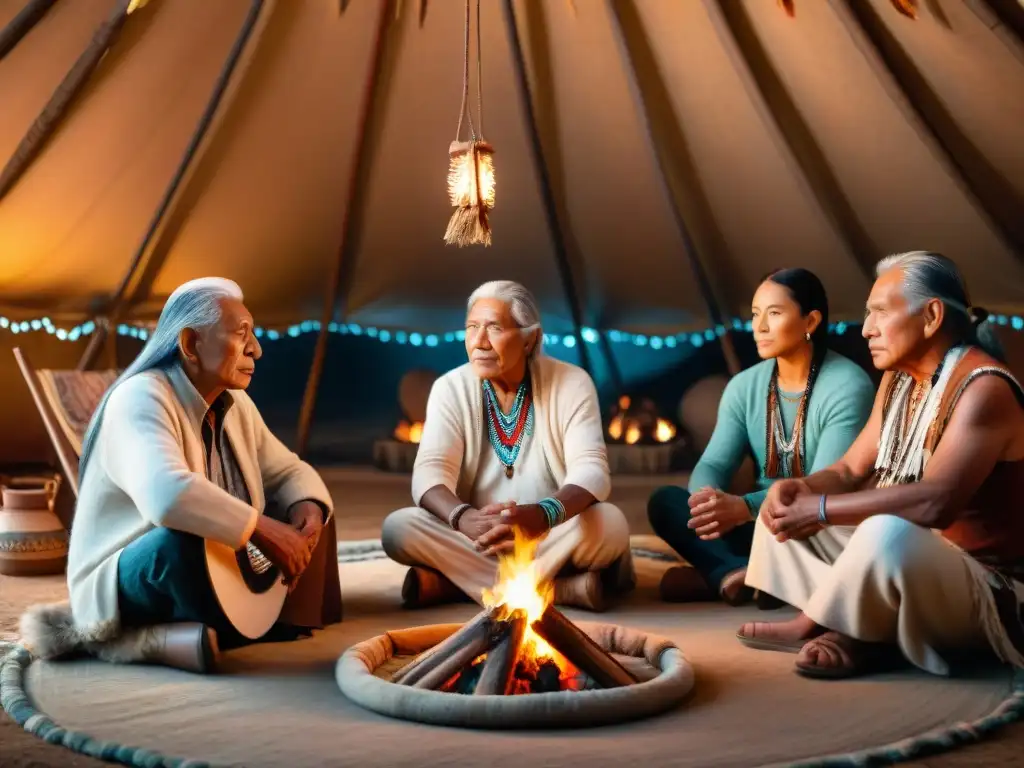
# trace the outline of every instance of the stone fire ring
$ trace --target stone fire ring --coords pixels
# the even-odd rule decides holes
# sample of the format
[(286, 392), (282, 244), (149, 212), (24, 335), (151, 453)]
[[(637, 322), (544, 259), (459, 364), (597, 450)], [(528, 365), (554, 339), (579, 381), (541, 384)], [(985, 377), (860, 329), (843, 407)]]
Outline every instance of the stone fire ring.
[(627, 668), (650, 665), (652, 677), (634, 685), (619, 688), (516, 695), (492, 695), (478, 696), (419, 689), (391, 683), (389, 678), (402, 667), (392, 661), (397, 655), (412, 658), (456, 632), (462, 624), (429, 625), (388, 632), (348, 648), (336, 665), (336, 679), (343, 694), (362, 707), (383, 715), (434, 725), (497, 730), (589, 727), (650, 717), (680, 705), (694, 687), (694, 670), (679, 647), (669, 639), (615, 625), (585, 622), (573, 622), (608, 652), (638, 663)]

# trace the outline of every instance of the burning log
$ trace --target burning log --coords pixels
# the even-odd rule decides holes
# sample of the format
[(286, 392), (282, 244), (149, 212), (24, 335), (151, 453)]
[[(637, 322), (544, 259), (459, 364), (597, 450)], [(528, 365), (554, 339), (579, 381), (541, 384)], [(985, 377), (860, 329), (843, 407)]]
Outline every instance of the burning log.
[[(476, 638), (482, 635), (490, 637), (493, 631), (497, 610), (483, 611), (443, 641), (423, 652), (393, 676), (392, 682), (403, 685), (413, 685), (439, 665), (444, 662), (445, 658)], [(476, 656), (470, 656), (470, 661)]]
[(588, 675), (604, 688), (613, 688), (636, 684), (638, 680), (616, 660), (552, 605), (548, 605), (541, 618), (532, 624), (532, 629), (580, 670)]
[(417, 680), (411, 686), (415, 688), (433, 690), (439, 689), (450, 679), (457, 675), (475, 659), (482, 654), (487, 653), (506, 636), (509, 626), (508, 622), (497, 622), (489, 617), (486, 621), (465, 637), (458, 647), (443, 657)]
[(505, 636), (489, 654), (474, 692), (475, 695), (507, 695), (512, 687), (516, 665), (521, 651), (527, 626), (525, 611), (517, 610), (507, 622), (508, 630)]

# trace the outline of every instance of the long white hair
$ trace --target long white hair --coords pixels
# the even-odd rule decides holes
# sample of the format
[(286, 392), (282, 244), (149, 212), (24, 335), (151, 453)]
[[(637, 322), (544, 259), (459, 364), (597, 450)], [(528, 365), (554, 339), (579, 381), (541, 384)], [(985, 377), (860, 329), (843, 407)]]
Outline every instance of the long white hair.
[(223, 278), (209, 277), (190, 281), (178, 287), (170, 296), (164, 306), (155, 328), (140, 353), (114, 382), (104, 395), (96, 409), (85, 432), (79, 466), (79, 485), (83, 481), (87, 467), (102, 420), (106, 404), (114, 389), (129, 378), (149, 370), (163, 368), (178, 360), (178, 345), (181, 332), (187, 328), (201, 330), (217, 324), (221, 318), (220, 299), (243, 299), (241, 288), (235, 282)]
[[(495, 299), (508, 305), (510, 312), (524, 337), (541, 328), (541, 320), (538, 303), (532, 293), (522, 284), (508, 280), (496, 280), (484, 283), (472, 292), (467, 302), (467, 312), (471, 310), (474, 304), (481, 299)], [(528, 356), (532, 358), (543, 353), (543, 333), (539, 333), (536, 343)]]
[(954, 262), (944, 255), (929, 251), (912, 251), (890, 255), (880, 260), (876, 267), (876, 275), (880, 276), (893, 269), (901, 269), (903, 273), (903, 295), (907, 300), (913, 313), (919, 312), (930, 299), (937, 299), (943, 303), (946, 311), (943, 323), (944, 330), (949, 333), (955, 343), (968, 343), (979, 347), (995, 359), (1005, 362), (1005, 356), (992, 323), (985, 323), (989, 313), (983, 309), (972, 306), (965, 280)]

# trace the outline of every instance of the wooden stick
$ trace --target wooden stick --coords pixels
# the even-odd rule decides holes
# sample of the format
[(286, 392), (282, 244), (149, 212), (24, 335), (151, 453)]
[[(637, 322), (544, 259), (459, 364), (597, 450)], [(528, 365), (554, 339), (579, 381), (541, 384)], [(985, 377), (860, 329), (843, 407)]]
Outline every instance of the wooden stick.
[(5, 196), (39, 153), (64, 117), (68, 109), (104, 56), (116, 40), (127, 18), (130, 0), (116, 0), (113, 9), (105, 20), (97, 29), (89, 44), (55, 91), (46, 105), (23, 138), (0, 174), (0, 199)]
[(552, 605), (549, 605), (540, 619), (533, 623), (532, 629), (579, 669), (588, 675), (604, 688), (611, 688), (632, 685), (638, 682), (630, 672)]
[(508, 630), (504, 638), (489, 652), (473, 695), (508, 695), (513, 680), (513, 676), (522, 646), (526, 628), (526, 614), (518, 609), (507, 622)]
[(492, 620), (491, 611), (482, 611), (446, 639), (421, 653), (411, 662), (400, 670), (393, 676), (391, 681), (396, 684), (411, 685), (438, 664), (445, 655), (452, 652), (466, 641), (467, 637), (479, 631), (481, 627), (486, 627), (489, 631)]
[[(352, 158), (342, 212), (338, 251), (324, 283), (325, 293), (320, 320), (320, 326), (302, 400), (297, 428), (295, 452), (304, 457), (307, 451), (320, 383), (325, 365), (330, 326), (340, 299), (343, 307), (338, 317), (345, 318), (344, 305), (348, 298), (358, 249), (359, 230), (364, 217), (365, 193), (374, 154), (372, 146), (375, 129), (379, 132), (380, 106), (386, 96), (384, 92), (390, 82), (387, 75), (387, 53), (396, 47), (387, 45), (390, 27), (388, 0), (381, 0), (368, 73), (362, 91), (356, 137), (352, 147)], [(342, 2), (341, 13), (345, 13), (348, 3)]]
[[(504, 0), (502, 6), (516, 86), (516, 90), (525, 125), (530, 156), (535, 173), (560, 281), (568, 306), (581, 367), (590, 374), (594, 373), (587, 344), (582, 335), (584, 324), (584, 301), (577, 287), (577, 280), (583, 281), (583, 274), (575, 275), (568, 251), (566, 223), (559, 219), (559, 208), (552, 185), (551, 168), (545, 155), (524, 51), (517, 25), (515, 3), (511, 0)], [(543, 16), (537, 16), (538, 22), (542, 21)], [(546, 49), (541, 55), (547, 54)]]
[(411, 686), (418, 689), (436, 690), (440, 688), (450, 679), (462, 670), (466, 669), (477, 656), (488, 652), (504, 638), (508, 629), (508, 622), (495, 622), (489, 618), (485, 623), (466, 636), (464, 643), (451, 653), (436, 655), (437, 663)]
[[(636, 112), (653, 156), (657, 180), (664, 198), (668, 200), (682, 243), (684, 253), (713, 325), (726, 325), (723, 308), (728, 308), (727, 292), (723, 290), (724, 274), (713, 275), (709, 265), (727, 266), (728, 247), (713, 215), (705, 192), (700, 183), (691, 154), (687, 147), (686, 136), (671, 107), (667, 88), (654, 61), (652, 46), (640, 22), (639, 11), (633, 3), (622, 3), (606, 0), (618, 49)], [(739, 373), (742, 368), (729, 328), (719, 340), (730, 376)], [(704, 246), (707, 253), (698, 252), (698, 245)], [(694, 233), (703, 233), (703, 239)]]
[(0, 32), (0, 60), (14, 48), (43, 17), (57, 0), (30, 0), (27, 4)]
[[(193, 131), (191, 138), (139, 244), (133, 254), (120, 282), (95, 319), (98, 327), (78, 365), (79, 371), (93, 368), (103, 351), (112, 327), (116, 326), (128, 307), (148, 295), (165, 260), (178, 229), (178, 222), (188, 205), (188, 191), (204, 155), (212, 143), (208, 138), (216, 135), (217, 128), (228, 112), (231, 102), (238, 90), (230, 91), (232, 84), (241, 80), (247, 62), (252, 60), (260, 38), (259, 23), (263, 21), (262, 29), (266, 28), (273, 10), (274, 0), (250, 0), (249, 10), (221, 69), (205, 107)], [(117, 367), (117, 336), (106, 348), (112, 358), (111, 367)], [(255, 34), (255, 42), (249, 44)]]

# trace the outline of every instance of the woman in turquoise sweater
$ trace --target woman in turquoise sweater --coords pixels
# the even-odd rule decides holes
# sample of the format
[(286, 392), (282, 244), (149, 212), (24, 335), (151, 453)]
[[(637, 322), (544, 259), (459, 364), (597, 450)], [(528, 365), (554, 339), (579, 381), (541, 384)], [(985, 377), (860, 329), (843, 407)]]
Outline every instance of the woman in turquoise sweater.
[[(808, 270), (796, 268), (771, 272), (757, 289), (752, 302), (752, 326), (761, 362), (733, 377), (722, 394), (716, 426), (708, 446), (691, 475), (687, 489), (668, 485), (657, 490), (647, 503), (651, 528), (694, 567), (675, 567), (666, 572), (661, 584), (662, 599), (673, 601), (712, 599), (718, 596), (732, 605), (748, 602), (753, 593), (744, 583), (757, 512), (771, 484), (778, 478), (806, 476), (835, 462), (844, 454), (869, 418), (876, 390), (862, 367), (827, 349), (828, 299), (820, 280)], [(757, 468), (756, 489), (740, 497), (725, 492), (746, 456), (752, 456)]]

